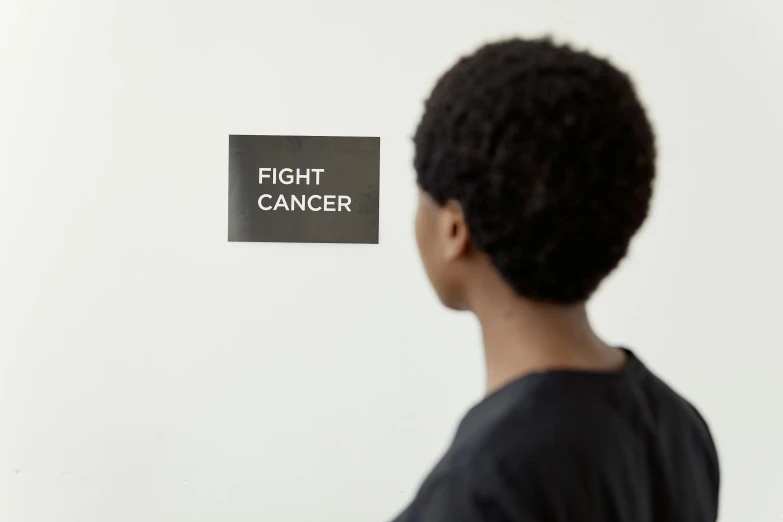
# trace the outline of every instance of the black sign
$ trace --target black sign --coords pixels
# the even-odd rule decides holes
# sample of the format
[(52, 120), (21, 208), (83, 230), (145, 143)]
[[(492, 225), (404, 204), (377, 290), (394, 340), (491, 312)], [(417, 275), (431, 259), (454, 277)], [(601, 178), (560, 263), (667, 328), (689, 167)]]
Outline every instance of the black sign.
[(228, 241), (248, 242), (355, 243), (377, 244), (379, 225), (379, 173), (380, 139), (372, 137), (315, 137), (230, 135), (229, 140), (229, 196)]

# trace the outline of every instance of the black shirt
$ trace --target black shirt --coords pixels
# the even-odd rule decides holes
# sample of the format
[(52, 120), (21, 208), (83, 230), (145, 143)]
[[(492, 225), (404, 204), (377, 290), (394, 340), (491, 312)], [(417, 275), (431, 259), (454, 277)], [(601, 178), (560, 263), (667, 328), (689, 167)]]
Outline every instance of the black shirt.
[(719, 470), (716, 451), (707, 425), (696, 409), (647, 369), (629, 350), (627, 364), (618, 372), (549, 371), (524, 376), (494, 392), (470, 410), (461, 423), (450, 448), (425, 481), (411, 505), (395, 521), (404, 522), (715, 522), (718, 514)]

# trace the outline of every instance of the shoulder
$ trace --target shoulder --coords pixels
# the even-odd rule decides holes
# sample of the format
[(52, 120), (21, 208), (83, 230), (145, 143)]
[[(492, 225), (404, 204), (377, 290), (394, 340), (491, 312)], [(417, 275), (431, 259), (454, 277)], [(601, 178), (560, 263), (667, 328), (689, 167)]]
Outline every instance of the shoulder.
[(395, 522), (509, 522), (519, 520), (527, 522), (535, 522), (539, 520), (518, 497), (509, 496), (507, 485), (503, 483), (501, 474), (491, 468), (489, 463), (476, 460), (465, 460), (458, 463), (454, 463), (427, 481), (412, 504), (408, 508)]
[[(587, 484), (596, 485), (607, 476), (604, 472), (611, 463), (611, 453), (617, 451), (617, 440), (633, 440), (632, 431), (611, 411), (588, 405), (578, 407), (547, 401), (530, 407), (524, 407), (511, 412), (489, 429), (480, 433), (461, 447), (448, 454), (423, 486), (410, 510), (420, 517), (400, 520), (467, 521), (552, 520), (550, 510), (563, 502), (563, 491), (570, 491), (572, 497)], [(607, 433), (613, 432), (621, 436), (607, 439)]]
[(551, 397), (532, 404), (525, 405), (510, 412), (472, 443), (472, 451), (468, 451), (463, 458), (466, 462), (493, 461), (516, 467), (523, 471), (528, 472), (543, 466), (548, 468), (560, 462), (568, 464), (582, 462), (586, 460), (604, 462), (623, 447), (636, 451), (643, 447), (643, 429), (630, 418), (603, 402), (589, 399), (579, 400), (572, 397)]

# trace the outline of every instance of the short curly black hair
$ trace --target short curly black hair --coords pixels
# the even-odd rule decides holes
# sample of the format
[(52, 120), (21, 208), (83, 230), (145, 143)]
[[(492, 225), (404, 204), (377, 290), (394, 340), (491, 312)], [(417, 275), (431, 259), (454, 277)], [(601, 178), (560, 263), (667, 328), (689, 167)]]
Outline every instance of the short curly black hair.
[(461, 205), (474, 247), (487, 254), (506, 282), (520, 295), (535, 300), (566, 304), (585, 301), (626, 254), (630, 240), (648, 214), (655, 171), (655, 142), (653, 130), (628, 76), (603, 59), (544, 38), (531, 40), (513, 39), (487, 45), (459, 61), (440, 78), (425, 105), (424, 114), (415, 134), (415, 166), (419, 186), (440, 204), (453, 199)]

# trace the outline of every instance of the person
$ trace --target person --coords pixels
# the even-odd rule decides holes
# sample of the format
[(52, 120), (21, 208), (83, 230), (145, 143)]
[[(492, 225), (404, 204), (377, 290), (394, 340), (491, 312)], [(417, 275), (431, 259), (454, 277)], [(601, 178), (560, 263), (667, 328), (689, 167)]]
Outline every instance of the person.
[(720, 477), (717, 453), (708, 426), (695, 408), (646, 367), (631, 349), (609, 345), (593, 333), (584, 304), (625, 255), (631, 239), (648, 214), (655, 172), (656, 147), (653, 130), (629, 77), (606, 60), (546, 38), (507, 40), (488, 44), (460, 60), (440, 78), (428, 99), (414, 138), (419, 201), (415, 229), (423, 266), (441, 302), (450, 309), (473, 312), (481, 325), (486, 368), (486, 396), (463, 417), (450, 446), (396, 522), (713, 522), (717, 519)]

